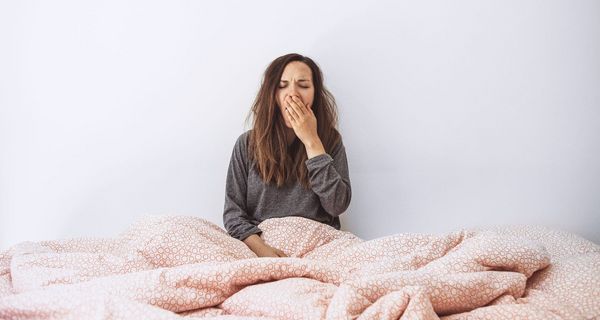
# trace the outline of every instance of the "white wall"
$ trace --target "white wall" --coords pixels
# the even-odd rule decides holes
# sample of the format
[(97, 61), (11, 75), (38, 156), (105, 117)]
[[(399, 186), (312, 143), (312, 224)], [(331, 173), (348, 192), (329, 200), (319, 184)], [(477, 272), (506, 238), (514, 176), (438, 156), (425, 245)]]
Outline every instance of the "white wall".
[(114, 236), (142, 214), (174, 213), (201, 216), (221, 225), (226, 171), (234, 140), (248, 127), (243, 122), (258, 89), (263, 70), (273, 58), (293, 51), (311, 56), (324, 70), (326, 84), (338, 99), (342, 132), (347, 149), (353, 192), (351, 208), (342, 216), (343, 228), (367, 239), (402, 232), (445, 232), (467, 227), (500, 224), (541, 224), (567, 229), (600, 243), (600, 1), (395, 1), (383, 2), (313, 1), (293, 2), (271, 1), (73, 1), (4, 1), (0, 3), (0, 250), (24, 240), (41, 240), (81, 236)]

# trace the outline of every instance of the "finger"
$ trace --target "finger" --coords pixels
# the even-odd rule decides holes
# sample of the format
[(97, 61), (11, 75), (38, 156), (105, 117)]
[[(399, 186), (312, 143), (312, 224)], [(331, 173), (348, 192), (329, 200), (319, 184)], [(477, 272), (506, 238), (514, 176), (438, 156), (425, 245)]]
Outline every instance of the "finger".
[(288, 102), (288, 98), (286, 97), (284, 100), (284, 110), (283, 108), (284, 117), (285, 117), (291, 122), (293, 119), (294, 121), (293, 116), (291, 112), (292, 110), (290, 109), (292, 109)]
[(292, 104), (290, 110), (292, 110), (294, 116), (296, 121), (300, 121), (307, 115), (303, 114), (300, 110), (300, 107), (297, 106)]
[(295, 119), (292, 114), (291, 111), (292, 108), (288, 106), (287, 108), (286, 106), (284, 113), (285, 111), (286, 116), (289, 120), (290, 122), (294, 122), (295, 124)]
[(292, 99), (301, 110), (304, 114), (304, 112), (308, 110), (306, 110), (306, 105), (305, 105), (300, 97), (295, 95), (291, 97), (293, 98)]
[(290, 96), (288, 96), (287, 101), (288, 99), (288, 103), (291, 107), (298, 119), (299, 118), (303, 115), (303, 113), (301, 109), (299, 107), (296, 101)]
[(287, 257), (287, 256), (283, 251), (279, 250), (278, 252), (281, 258), (282, 257)]
[(306, 115), (314, 115), (313, 109), (312, 108), (312, 104), (308, 103), (305, 106), (304, 104), (304, 108), (306, 112)]
[(292, 105), (290, 101), (287, 101), (287, 110), (294, 119), (295, 120), (299, 119), (300, 117), (300, 116), (293, 105)]
[(299, 98), (294, 96), (295, 97), (290, 98), (290, 102), (292, 106), (298, 115), (304, 115), (306, 111), (305, 112), (303, 104)]

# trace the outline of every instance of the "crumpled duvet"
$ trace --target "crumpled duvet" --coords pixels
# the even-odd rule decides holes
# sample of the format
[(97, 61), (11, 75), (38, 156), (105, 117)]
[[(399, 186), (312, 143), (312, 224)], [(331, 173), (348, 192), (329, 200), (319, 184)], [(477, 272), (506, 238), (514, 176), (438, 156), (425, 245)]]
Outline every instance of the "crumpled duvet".
[(265, 243), (284, 251), (290, 258), (259, 258), (242, 242), (231, 237), (222, 228), (207, 220), (192, 216), (148, 215), (139, 220), (116, 238), (88, 238), (20, 243), (0, 254), (0, 319), (168, 319), (191, 318), (216, 319), (583, 319), (600, 318), (600, 246), (573, 234), (541, 227), (523, 226), (481, 229), (467, 229), (440, 235), (420, 234), (395, 234), (366, 241), (352, 234), (306, 218), (294, 216), (268, 219), (259, 224)]

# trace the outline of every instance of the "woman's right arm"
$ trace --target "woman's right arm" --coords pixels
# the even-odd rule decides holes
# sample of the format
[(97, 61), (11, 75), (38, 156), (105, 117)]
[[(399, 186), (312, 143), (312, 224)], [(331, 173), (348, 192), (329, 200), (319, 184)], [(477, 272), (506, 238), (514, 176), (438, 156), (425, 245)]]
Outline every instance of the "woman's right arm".
[(253, 234), (245, 239), (243, 242), (259, 257), (288, 257), (284, 252), (278, 249), (272, 247), (264, 243), (263, 239), (258, 236), (257, 234)]
[(225, 202), (223, 216), (223, 223), (228, 233), (233, 237), (244, 242), (257, 256), (286, 256), (280, 250), (267, 246), (259, 235), (263, 232), (258, 227), (251, 223), (247, 211), (247, 204), (246, 200), (247, 188), (247, 180), (248, 174), (246, 144), (242, 139), (247, 135), (241, 135), (236, 142), (232, 152), (227, 174), (225, 196)]

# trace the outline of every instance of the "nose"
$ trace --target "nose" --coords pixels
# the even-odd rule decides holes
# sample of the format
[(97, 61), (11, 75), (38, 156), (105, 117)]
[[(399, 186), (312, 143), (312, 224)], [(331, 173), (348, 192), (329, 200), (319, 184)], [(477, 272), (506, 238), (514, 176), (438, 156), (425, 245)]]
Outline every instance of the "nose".
[(298, 97), (300, 96), (297, 90), (293, 89), (291, 89), (288, 93), (287, 95), (290, 96), (298, 96)]

